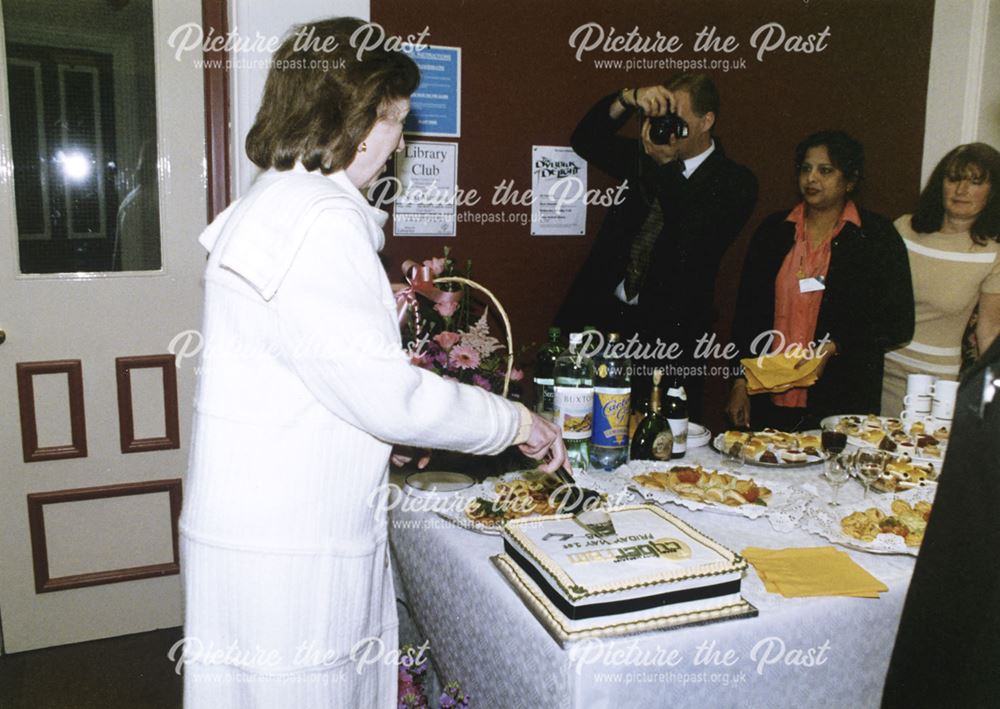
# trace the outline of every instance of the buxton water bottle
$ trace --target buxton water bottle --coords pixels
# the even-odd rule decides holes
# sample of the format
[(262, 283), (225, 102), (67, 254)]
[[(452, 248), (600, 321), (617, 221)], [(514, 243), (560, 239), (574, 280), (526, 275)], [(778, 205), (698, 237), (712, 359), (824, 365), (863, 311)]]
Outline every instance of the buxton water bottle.
[(589, 441), (592, 431), (594, 390), (593, 385), (594, 370), (592, 361), (582, 350), (583, 333), (570, 333), (569, 346), (557, 359), (554, 368), (554, 401), (557, 424), (560, 428), (566, 445), (568, 458), (574, 471), (586, 471), (589, 464)]

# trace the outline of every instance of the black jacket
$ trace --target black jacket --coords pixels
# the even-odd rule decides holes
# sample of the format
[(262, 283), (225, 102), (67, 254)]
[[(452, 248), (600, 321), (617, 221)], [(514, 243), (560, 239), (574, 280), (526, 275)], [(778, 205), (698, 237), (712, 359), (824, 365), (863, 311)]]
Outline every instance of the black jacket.
[(1000, 517), (997, 513), (997, 501), (1000, 497), (1000, 392), (993, 392), (993, 403), (983, 401), (991, 382), (1000, 376), (1000, 338), (996, 339), (974, 366), (963, 376), (957, 399), (951, 436), (938, 490), (904, 606), (882, 700), (883, 709), (930, 706), (969, 707), (996, 706), (1000, 690), (1000, 569), (995, 560), (1000, 544)]
[(651, 255), (650, 266), (639, 295), (636, 317), (643, 339), (659, 337), (665, 342), (681, 341), (687, 355), (692, 351), (691, 339), (711, 327), (715, 279), (723, 254), (741, 230), (755, 207), (758, 183), (751, 171), (726, 157), (717, 139), (715, 149), (687, 180), (646, 156), (639, 141), (616, 135), (634, 113), (630, 111), (615, 121), (607, 115), (614, 95), (603, 98), (586, 114), (572, 135), (572, 146), (577, 153), (609, 175), (629, 182), (624, 204), (610, 207), (590, 254), (570, 290), (557, 317), (557, 324), (574, 330), (590, 323), (605, 331), (617, 328), (614, 289), (623, 279), (628, 263), (631, 245), (649, 211), (650, 198), (660, 200), (665, 225)]
[[(884, 352), (911, 340), (914, 326), (914, 304), (908, 257), (902, 240), (889, 219), (860, 208), (861, 227), (846, 223), (832, 243), (831, 257), (814, 340), (819, 340), (826, 332), (838, 348), (838, 354), (829, 361), (821, 378), (808, 391), (808, 412), (821, 418), (833, 414), (879, 413)], [(733, 329), (733, 340), (740, 349), (741, 357), (756, 356), (760, 351), (751, 352), (750, 345), (759, 333), (773, 329), (774, 322), (775, 280), (785, 258), (794, 245), (795, 225), (787, 220), (788, 210), (769, 215), (752, 237), (744, 266)]]

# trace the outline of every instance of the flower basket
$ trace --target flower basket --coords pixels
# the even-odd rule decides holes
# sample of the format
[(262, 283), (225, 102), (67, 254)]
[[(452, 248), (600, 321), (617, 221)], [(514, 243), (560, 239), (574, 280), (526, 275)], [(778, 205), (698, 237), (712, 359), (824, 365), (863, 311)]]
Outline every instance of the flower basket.
[[(466, 275), (454, 275), (445, 249), (445, 258), (431, 259), (420, 264), (409, 260), (402, 265), (406, 283), (393, 286), (404, 343), (413, 363), (447, 378), (478, 386), (507, 397), (511, 395), (511, 382), (521, 379), (521, 374), (514, 366), (514, 344), (509, 316), (494, 293)], [(490, 304), (503, 323), (506, 345), (491, 335), (488, 320)], [(486, 297), (474, 302), (468, 296), (471, 288)], [(458, 283), (462, 290), (445, 290), (438, 287)], [(473, 305), (483, 310), (477, 320), (473, 314)]]
[(449, 283), (459, 283), (477, 289), (487, 296), (496, 308), (504, 325), (507, 345), (506, 367), (502, 394), (505, 398), (509, 392), (514, 356), (512, 330), (508, 315), (497, 297), (489, 289), (470, 279), (457, 276), (444, 276), (433, 279), (434, 284)]

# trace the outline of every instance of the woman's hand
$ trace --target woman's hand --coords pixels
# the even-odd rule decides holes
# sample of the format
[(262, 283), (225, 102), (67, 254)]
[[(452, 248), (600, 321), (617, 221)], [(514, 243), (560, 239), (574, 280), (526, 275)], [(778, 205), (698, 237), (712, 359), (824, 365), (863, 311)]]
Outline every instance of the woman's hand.
[(562, 466), (568, 472), (572, 472), (567, 460), (567, 454), (559, 426), (532, 412), (532, 424), (528, 439), (517, 447), (523, 454), (533, 459), (547, 461), (539, 468), (547, 473), (553, 473)]
[(390, 460), (394, 466), (401, 467), (412, 461), (415, 457), (419, 455), (417, 465), (418, 469), (424, 469), (429, 463), (431, 456), (431, 451), (427, 449), (421, 450), (406, 446), (394, 446), (390, 458)]
[(750, 423), (750, 415), (751, 407), (749, 394), (747, 392), (747, 383), (745, 379), (741, 378), (736, 380), (730, 392), (725, 409), (727, 415), (735, 427), (740, 428), (749, 427)]

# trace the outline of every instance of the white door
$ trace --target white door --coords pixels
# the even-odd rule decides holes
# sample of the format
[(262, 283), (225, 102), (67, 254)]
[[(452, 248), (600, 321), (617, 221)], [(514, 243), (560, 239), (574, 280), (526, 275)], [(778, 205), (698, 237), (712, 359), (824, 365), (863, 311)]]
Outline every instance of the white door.
[(6, 653), (179, 625), (182, 617), (176, 533), (195, 379), (191, 359), (178, 369), (169, 353), (174, 335), (200, 327), (204, 253), (196, 240), (206, 221), (206, 192), (203, 84), (199, 50), (177, 57), (167, 41), (174, 29), (201, 20), (200, 0), (0, 0), (3, 13), (0, 53), (0, 327), (5, 337), (0, 353), (0, 621)]

